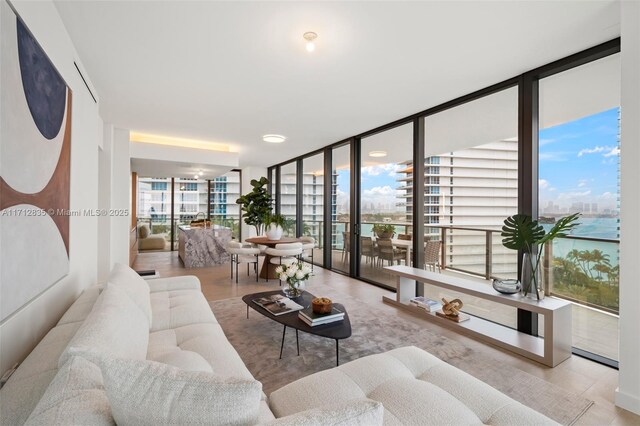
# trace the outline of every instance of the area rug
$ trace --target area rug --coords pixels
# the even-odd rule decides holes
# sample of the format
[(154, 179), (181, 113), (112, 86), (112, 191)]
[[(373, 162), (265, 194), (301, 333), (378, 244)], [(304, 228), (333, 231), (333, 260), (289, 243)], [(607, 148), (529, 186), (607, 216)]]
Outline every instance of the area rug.
[[(340, 342), (340, 364), (366, 356), (387, 351), (395, 348), (412, 345), (423, 349), (483, 381), (516, 400), (542, 413), (561, 424), (570, 425), (580, 418), (593, 402), (514, 367), (498, 363), (488, 354), (436, 333), (424, 320), (412, 322), (385, 312), (372, 310), (372, 305), (342, 294), (333, 294), (329, 286), (323, 286), (322, 294), (340, 301), (346, 307), (350, 317), (353, 332), (351, 337)], [(300, 356), (296, 356), (295, 331), (291, 329), (287, 330), (282, 361), (279, 357), (283, 326), (250, 309), (249, 319), (246, 318), (246, 306), (240, 297), (210, 302), (213, 311), (228, 339), (256, 379), (262, 382), (264, 391), (267, 395), (285, 385), (310, 374), (335, 367), (335, 341), (303, 333), (299, 333), (300, 345)]]

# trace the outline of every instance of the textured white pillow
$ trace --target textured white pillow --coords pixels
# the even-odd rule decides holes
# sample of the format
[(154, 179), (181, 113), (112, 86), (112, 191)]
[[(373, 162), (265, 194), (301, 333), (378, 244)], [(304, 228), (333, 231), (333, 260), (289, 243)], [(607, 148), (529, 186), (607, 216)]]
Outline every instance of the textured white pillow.
[(136, 425), (181, 424), (233, 425), (242, 424), (255, 424), (258, 419), (263, 386), (258, 381), (238, 378), (221, 378), (210, 373), (185, 371), (175, 367), (151, 361), (140, 361), (127, 359), (103, 358), (100, 362), (105, 387), (114, 418), (119, 426)]
[(100, 368), (86, 359), (79, 357), (71, 357), (58, 372), (24, 425), (45, 425), (52, 426), (73, 424), (78, 425), (114, 425), (109, 403), (104, 388)]
[(383, 424), (384, 409), (382, 403), (369, 399), (346, 402), (332, 407), (321, 407), (304, 411), (274, 420), (268, 423), (269, 426), (335, 426), (340, 425), (359, 426), (375, 426)]
[(173, 366), (186, 371), (200, 371), (213, 373), (212, 367), (201, 355), (196, 352), (185, 350), (176, 350), (154, 357), (153, 361)]
[(126, 292), (126, 293), (144, 313), (148, 320), (150, 329), (152, 322), (152, 312), (150, 298), (150, 289), (148, 284), (141, 276), (128, 266), (116, 262), (108, 278), (108, 282), (117, 286)]
[(91, 311), (58, 360), (58, 366), (62, 367), (71, 356), (77, 355), (82, 356), (95, 363), (94, 356), (90, 353), (104, 354), (108, 356), (145, 360), (147, 352), (149, 335), (147, 318), (129, 297), (120, 289), (108, 283), (106, 289), (102, 292)]

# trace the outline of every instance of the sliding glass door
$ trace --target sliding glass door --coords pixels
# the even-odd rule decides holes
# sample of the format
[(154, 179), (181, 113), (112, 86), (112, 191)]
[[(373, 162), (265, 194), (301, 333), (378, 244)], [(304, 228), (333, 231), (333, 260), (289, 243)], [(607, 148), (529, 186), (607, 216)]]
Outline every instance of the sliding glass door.
[(351, 162), (350, 145), (346, 144), (332, 149), (331, 188), (331, 239), (332, 269), (348, 274), (350, 271), (350, 261), (351, 255), (350, 238), (351, 218), (350, 220), (351, 198)]
[(323, 253), (324, 225), (324, 156), (323, 153), (308, 157), (303, 159), (302, 182), (302, 195), (303, 199), (302, 208), (302, 235), (315, 238), (316, 246), (313, 251), (313, 263), (321, 266), (324, 265)]

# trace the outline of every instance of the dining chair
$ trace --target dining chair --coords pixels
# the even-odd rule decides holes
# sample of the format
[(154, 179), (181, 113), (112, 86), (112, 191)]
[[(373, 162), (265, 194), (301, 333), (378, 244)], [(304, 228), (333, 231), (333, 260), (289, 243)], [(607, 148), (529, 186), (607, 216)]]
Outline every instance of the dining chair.
[(274, 248), (268, 248), (265, 250), (265, 254), (271, 257), (267, 265), (267, 276), (266, 281), (269, 282), (269, 271), (270, 265), (290, 265), (297, 262), (299, 257), (303, 252), (302, 243), (298, 242), (296, 243), (284, 243), (276, 244)]
[(406, 254), (395, 248), (391, 240), (392, 239), (377, 239), (378, 251), (378, 260), (379, 264), (382, 264), (384, 260), (388, 261), (389, 266), (395, 265), (393, 264), (397, 261), (399, 265), (401, 260), (405, 259)]
[(366, 264), (370, 261), (372, 265), (374, 264), (376, 255), (377, 255), (377, 251), (374, 245), (373, 237), (364, 236), (360, 237), (361, 244), (361, 248), (360, 255), (366, 257)]
[(438, 272), (441, 272), (440, 258), (442, 242), (438, 240), (431, 240), (424, 243), (424, 268), (426, 269), (428, 265), (434, 272), (437, 266)]
[(349, 260), (350, 250), (350, 232), (342, 232), (343, 236), (343, 242), (342, 259), (341, 257), (342, 262), (345, 262), (345, 255), (347, 261)]
[(303, 236), (299, 238), (302, 242), (302, 250), (303, 248), (302, 258), (304, 259), (305, 254), (309, 254), (307, 256), (310, 260), (312, 271), (314, 264), (313, 262), (314, 258), (314, 250), (316, 246), (316, 241), (314, 237), (308, 236)]
[(258, 281), (258, 257), (260, 254), (260, 249), (252, 247), (249, 243), (244, 243), (236, 241), (229, 241), (226, 246), (226, 250), (230, 255), (231, 263), (230, 261), (231, 271), (231, 280), (234, 276), (234, 264), (235, 266), (235, 272), (236, 284), (238, 281), (238, 265), (241, 263), (247, 263), (247, 275), (249, 275), (249, 265), (254, 263), (254, 269), (256, 273), (256, 281)]

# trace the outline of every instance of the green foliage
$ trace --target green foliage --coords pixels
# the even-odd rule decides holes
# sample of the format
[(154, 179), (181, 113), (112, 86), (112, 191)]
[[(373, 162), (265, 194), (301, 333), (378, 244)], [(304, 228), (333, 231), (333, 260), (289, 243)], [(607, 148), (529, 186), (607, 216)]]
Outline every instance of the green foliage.
[(395, 231), (395, 226), (391, 224), (383, 224), (377, 223), (373, 225), (372, 230), (373, 232), (377, 234), (388, 233), (394, 233)]
[(252, 191), (242, 196), (236, 200), (237, 204), (241, 205), (241, 209), (243, 213), (244, 220), (246, 224), (254, 226), (258, 235), (262, 234), (263, 225), (269, 216), (272, 210), (272, 200), (267, 190), (267, 186), (269, 182), (266, 177), (262, 177), (258, 180), (253, 179), (250, 183), (253, 188)]
[(283, 230), (286, 221), (285, 217), (279, 214), (269, 214), (266, 219), (264, 223), (266, 225), (274, 224), (283, 227)]

